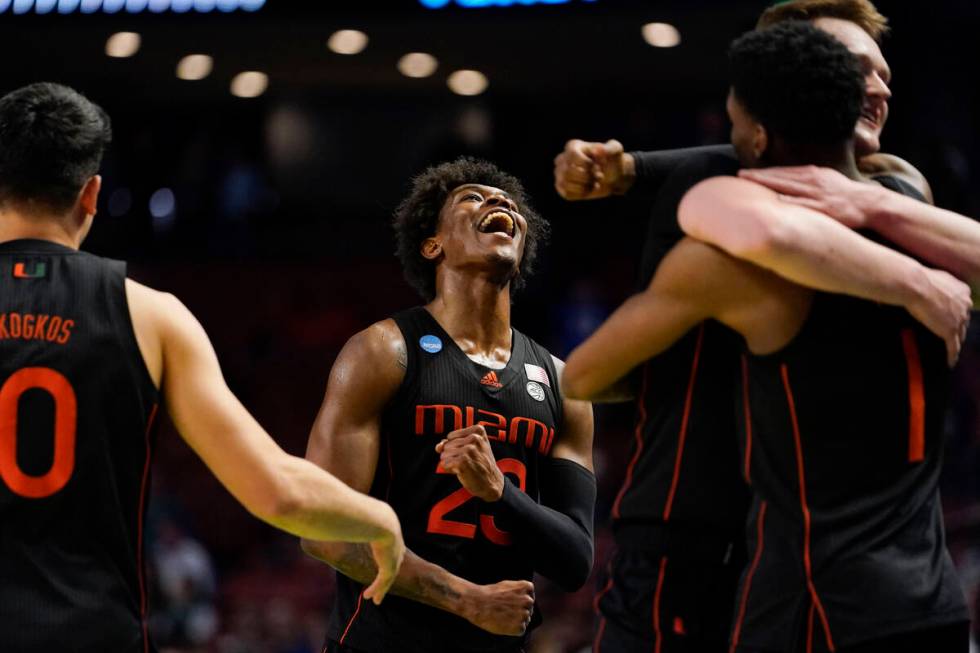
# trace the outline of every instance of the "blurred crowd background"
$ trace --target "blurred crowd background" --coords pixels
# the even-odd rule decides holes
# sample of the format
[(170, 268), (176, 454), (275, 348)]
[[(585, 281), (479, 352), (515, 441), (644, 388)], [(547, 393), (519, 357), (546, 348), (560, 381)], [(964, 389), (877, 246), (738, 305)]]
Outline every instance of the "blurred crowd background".
[[(513, 2), (418, 0), (289, 1), (165, 0), (0, 0), (0, 52), (3, 56), (2, 93), (34, 80), (69, 83), (106, 108), (114, 120), (115, 141), (105, 160), (101, 209), (85, 249), (129, 261), (133, 278), (178, 295), (200, 319), (216, 345), (229, 385), (286, 450), (301, 455), (335, 355), (351, 334), (417, 301), (394, 259), (389, 219), (411, 176), (430, 164), (465, 154), (488, 158), (522, 179), (555, 232), (538, 274), (515, 302), (514, 324), (562, 357), (632, 291), (649, 200), (640, 195), (586, 203), (565, 203), (552, 189), (551, 162), (568, 138), (619, 139), (630, 149), (656, 149), (727, 141), (725, 48), (731, 39), (749, 28), (767, 3), (760, 0), (526, 0)], [(302, 555), (297, 542), (251, 519), (215, 481), (167, 423), (158, 429), (149, 533), (152, 630), (166, 651), (238, 653), (310, 653), (319, 651), (334, 590), (333, 571)], [(939, 206), (980, 217), (980, 41), (980, 4), (967, 0), (925, 3), (882, 0), (876, 4), (893, 24), (883, 49), (895, 75), (884, 149), (914, 162), (930, 180)], [(980, 583), (980, 329), (974, 328), (956, 372), (957, 391), (949, 416), (944, 498), (949, 543), (974, 607)], [(608, 513), (628, 458), (632, 435), (632, 406), (601, 407), (597, 413), (598, 530), (597, 569), (609, 554)], [(540, 584), (538, 593), (546, 624), (534, 635), (534, 653), (587, 651), (591, 629), (593, 584), (570, 596)]]

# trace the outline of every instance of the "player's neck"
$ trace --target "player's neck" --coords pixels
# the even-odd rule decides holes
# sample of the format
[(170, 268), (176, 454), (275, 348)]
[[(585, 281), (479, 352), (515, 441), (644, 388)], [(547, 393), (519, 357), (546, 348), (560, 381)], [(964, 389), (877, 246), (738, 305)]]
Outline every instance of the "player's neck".
[(511, 306), (509, 284), (501, 288), (498, 283), (483, 277), (474, 278), (469, 276), (445, 275), (439, 281), (436, 298), (426, 307), (445, 330), (467, 354), (484, 354), (492, 357), (495, 351), (510, 351), (512, 339), (510, 317)]
[(77, 250), (80, 244), (77, 235), (71, 234), (65, 225), (64, 220), (52, 217), (29, 216), (15, 210), (3, 207), (0, 211), (0, 242), (24, 239), (29, 239), (49, 241)]
[(862, 176), (858, 168), (854, 154), (852, 140), (843, 144), (831, 145), (804, 145), (796, 144), (790, 145), (775, 143), (770, 154), (770, 160), (766, 165), (781, 166), (800, 166), (811, 165), (835, 169), (851, 179), (860, 180)]

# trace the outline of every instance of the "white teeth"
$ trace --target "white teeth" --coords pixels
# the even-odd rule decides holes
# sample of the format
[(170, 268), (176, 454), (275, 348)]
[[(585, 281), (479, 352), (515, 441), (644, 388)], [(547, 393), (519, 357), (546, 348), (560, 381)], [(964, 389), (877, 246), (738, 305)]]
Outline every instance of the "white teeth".
[(513, 234), (514, 226), (514, 222), (512, 217), (508, 214), (502, 211), (489, 214), (479, 223), (478, 229), (485, 233), (492, 221), (497, 220), (504, 220), (506, 225), (505, 232), (509, 235)]

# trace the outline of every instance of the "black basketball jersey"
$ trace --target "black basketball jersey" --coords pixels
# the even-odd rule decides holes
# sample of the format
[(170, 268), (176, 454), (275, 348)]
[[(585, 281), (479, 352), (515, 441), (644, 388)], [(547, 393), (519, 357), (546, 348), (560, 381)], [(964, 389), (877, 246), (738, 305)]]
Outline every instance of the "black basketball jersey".
[[(733, 635), (735, 642), (751, 648), (786, 651), (825, 651), (892, 634), (964, 621), (968, 618), (962, 593), (945, 545), (938, 485), (942, 456), (944, 415), (949, 392), (950, 375), (944, 342), (915, 321), (904, 309), (840, 295), (815, 293), (807, 320), (795, 338), (781, 351), (765, 356), (744, 356), (741, 417), (746, 467), (755, 494), (748, 527), (751, 562), (743, 576)], [(885, 177), (884, 184), (899, 191), (908, 189)]]
[[(698, 327), (661, 354), (646, 362), (640, 369), (634, 444), (624, 483), (611, 509), (618, 540), (650, 539), (651, 529), (659, 532), (666, 523), (674, 533), (691, 535), (684, 540), (697, 542), (698, 548), (686, 551), (721, 563), (732, 547), (740, 547), (749, 491), (740, 476), (735, 421), (735, 386), (740, 348), (738, 335), (712, 320)], [(640, 285), (645, 289), (663, 258), (684, 235), (677, 222), (677, 207), (684, 194), (698, 182), (716, 175), (731, 175), (737, 173), (737, 162), (727, 150), (697, 150), (665, 180), (655, 202), (642, 257)]]
[(0, 244), (0, 649), (9, 653), (54, 651), (143, 653), (151, 649), (145, 631), (146, 596), (141, 549), (151, 447), (148, 430), (159, 397), (136, 344), (125, 294), (125, 264), (97, 257), (45, 241), (19, 240)]
[[(491, 370), (470, 360), (425, 308), (416, 307), (393, 317), (406, 341), (408, 357), (404, 381), (383, 415), (381, 448), (371, 495), (389, 502), (399, 516), (408, 549), (454, 574), (480, 584), (533, 578), (532, 565), (513, 548), (509, 522), (495, 513), (495, 506), (472, 496), (451, 473), (443, 472), (434, 446), (451, 431), (481, 423), (486, 429), (498, 466), (514, 483), (532, 497), (538, 497), (538, 460), (551, 452), (562, 417), (562, 403), (558, 390), (558, 378), (549, 352), (514, 329), (511, 357), (505, 369)], [(363, 586), (338, 573), (338, 594), (328, 634), (331, 639), (364, 652), (397, 651), (405, 653), (519, 651), (523, 638), (492, 635), (447, 612), (389, 594), (380, 607), (363, 599)]]

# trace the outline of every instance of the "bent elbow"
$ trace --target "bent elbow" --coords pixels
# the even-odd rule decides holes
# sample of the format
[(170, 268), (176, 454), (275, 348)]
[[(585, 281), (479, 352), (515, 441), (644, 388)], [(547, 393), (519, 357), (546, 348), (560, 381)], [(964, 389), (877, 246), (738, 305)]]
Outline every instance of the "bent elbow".
[(764, 262), (784, 251), (791, 240), (781, 221), (754, 217), (742, 221), (739, 234), (731, 239), (727, 247), (722, 246), (728, 253), (737, 258), (754, 262)]
[(590, 541), (579, 546), (575, 556), (570, 562), (563, 578), (556, 580), (557, 584), (566, 592), (574, 592), (582, 588), (587, 582), (591, 575), (593, 564), (593, 548)]

